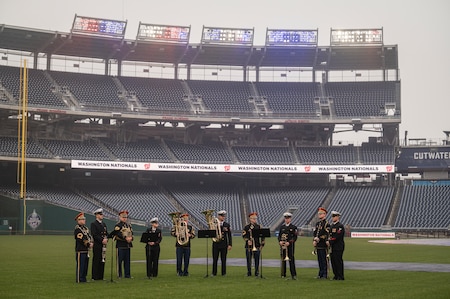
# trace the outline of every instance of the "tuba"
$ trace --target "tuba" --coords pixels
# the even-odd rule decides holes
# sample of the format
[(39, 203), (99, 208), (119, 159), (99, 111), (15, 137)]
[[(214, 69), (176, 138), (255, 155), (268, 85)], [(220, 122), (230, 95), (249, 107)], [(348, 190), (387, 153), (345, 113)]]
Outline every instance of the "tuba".
[(124, 238), (126, 242), (131, 243), (132, 239), (133, 239), (133, 235), (132, 231), (130, 227), (123, 227), (121, 230), (121, 234), (123, 238)]
[(189, 234), (187, 224), (185, 221), (180, 219), (181, 212), (174, 212), (173, 213), (169, 213), (170, 218), (171, 217), (173, 224), (173, 228), (175, 232), (175, 235), (177, 239), (177, 243), (182, 246), (187, 244), (189, 241)]
[(215, 230), (216, 232), (216, 237), (214, 237), (212, 238), (213, 242), (220, 242), (222, 238), (222, 234), (221, 227), (217, 218), (212, 215), (214, 211), (214, 210), (209, 209), (209, 210), (202, 211), (201, 213), (205, 215), (209, 230)]

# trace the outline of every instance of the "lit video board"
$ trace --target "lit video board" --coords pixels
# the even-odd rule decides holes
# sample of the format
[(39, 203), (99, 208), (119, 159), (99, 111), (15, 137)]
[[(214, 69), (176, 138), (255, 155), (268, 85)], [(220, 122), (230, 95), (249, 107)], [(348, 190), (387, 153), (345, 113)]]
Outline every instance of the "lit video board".
[(271, 29), (267, 29), (266, 40), (266, 46), (316, 46), (318, 42), (318, 30), (287, 30)]
[(125, 34), (126, 25), (126, 21), (120, 21), (103, 19), (86, 17), (78, 16), (76, 15), (73, 23), (72, 32), (90, 35), (102, 35), (106, 36), (119, 37), (123, 38)]
[(356, 30), (352, 29), (347, 29), (343, 30), (331, 29), (331, 37), (330, 44), (333, 45), (379, 45), (383, 44), (383, 29), (360, 29)]
[(137, 40), (146, 41), (160, 41), (173, 42), (188, 43), (190, 34), (190, 27), (178, 26), (157, 25), (153, 24), (148, 24), (140, 23), (138, 31)]
[(241, 45), (253, 45), (254, 31), (253, 29), (241, 29), (221, 28), (203, 27), (202, 38), (202, 43), (213, 44), (218, 44)]

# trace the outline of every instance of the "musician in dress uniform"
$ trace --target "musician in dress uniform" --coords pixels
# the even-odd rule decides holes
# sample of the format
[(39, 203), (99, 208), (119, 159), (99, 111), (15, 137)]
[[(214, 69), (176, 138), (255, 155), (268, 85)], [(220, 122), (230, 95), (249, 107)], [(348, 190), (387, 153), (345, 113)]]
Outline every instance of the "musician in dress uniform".
[(254, 260), (255, 272), (255, 276), (259, 276), (260, 252), (265, 243), (265, 237), (259, 237), (259, 231), (261, 227), (257, 222), (257, 218), (258, 214), (257, 212), (253, 212), (248, 215), (249, 219), (249, 223), (243, 228), (242, 236), (245, 242), (246, 255), (247, 265), (247, 277), (252, 275), (251, 269), (252, 265), (252, 257)]
[(319, 221), (316, 223), (313, 235), (314, 235), (313, 241), (313, 245), (315, 248), (314, 252), (317, 256), (319, 268), (319, 272), (316, 278), (321, 279), (327, 279), (328, 275), (328, 268), (327, 266), (328, 262), (327, 258), (328, 252), (327, 240), (329, 239), (330, 225), (326, 219), (327, 211), (324, 207), (318, 207), (318, 215)]
[(92, 280), (104, 280), (104, 271), (106, 255), (106, 248), (108, 240), (107, 226), (103, 221), (103, 210), (104, 209), (100, 208), (96, 210), (95, 209), (94, 214), (96, 219), (91, 223), (91, 234), (94, 240), (93, 250), (92, 271)]
[(86, 278), (88, 270), (89, 256), (88, 250), (92, 248), (92, 237), (88, 229), (85, 224), (86, 220), (84, 213), (80, 212), (80, 213), (76, 215), (75, 220), (77, 223), (74, 230), (75, 245), (76, 259), (76, 282), (78, 283), (87, 282)]
[(115, 225), (114, 230), (110, 233), (109, 237), (116, 239), (117, 261), (117, 274), (119, 278), (122, 278), (122, 265), (123, 263), (124, 277), (127, 278), (131, 278), (130, 268), (131, 252), (133, 237), (132, 225), (128, 223), (128, 217), (129, 213), (127, 210), (119, 211), (119, 222)]
[(292, 279), (295, 280), (297, 279), (297, 275), (295, 265), (295, 260), (294, 256), (295, 250), (295, 243), (297, 240), (298, 235), (297, 231), (297, 227), (291, 223), (292, 214), (288, 212), (283, 214), (285, 221), (281, 226), (279, 232), (278, 236), (278, 240), (280, 245), (281, 261), (281, 274), (282, 278), (286, 277), (286, 260), (288, 259), (289, 263), (289, 267)]
[(331, 230), (329, 242), (331, 247), (331, 262), (334, 275), (333, 280), (344, 280), (344, 271), (343, 254), (345, 246), (344, 240), (345, 230), (344, 225), (340, 221), (341, 212), (331, 211), (332, 223), (330, 228)]
[(220, 226), (221, 236), (217, 236), (218, 239), (217, 242), (213, 242), (212, 249), (213, 255), (212, 253), (213, 259), (213, 266), (212, 275), (215, 276), (217, 275), (218, 262), (219, 254), (221, 259), (221, 272), (222, 276), (226, 276), (226, 265), (227, 253), (232, 247), (232, 239), (231, 228), (229, 223), (225, 222), (226, 214), (227, 214), (225, 210), (220, 210), (217, 214), (218, 225)]
[(158, 273), (158, 267), (160, 252), (160, 244), (162, 240), (162, 232), (159, 226), (159, 221), (157, 217), (150, 219), (151, 227), (146, 230), (142, 235), (140, 241), (146, 244), (145, 248), (146, 250), (146, 265), (147, 277), (151, 279), (153, 277), (157, 277)]
[[(172, 226), (171, 233), (172, 236), (177, 237), (177, 241), (175, 245), (176, 247), (176, 268), (178, 276), (189, 276), (188, 270), (189, 266), (191, 249), (191, 239), (195, 238), (195, 231), (192, 225), (188, 224), (189, 218), (189, 214), (185, 213), (180, 216), (180, 220), (187, 226), (187, 233), (186, 240), (185, 244), (180, 244), (178, 241), (178, 237), (176, 234), (176, 228)], [(184, 270), (182, 267), (184, 261)]]

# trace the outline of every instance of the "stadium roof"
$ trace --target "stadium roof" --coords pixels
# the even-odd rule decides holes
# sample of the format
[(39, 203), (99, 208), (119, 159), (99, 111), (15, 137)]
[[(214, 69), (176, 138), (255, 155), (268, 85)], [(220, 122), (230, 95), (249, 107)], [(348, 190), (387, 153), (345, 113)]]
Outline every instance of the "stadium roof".
[(34, 54), (45, 54), (49, 57), (55, 55), (94, 58), (106, 60), (114, 59), (120, 61), (137, 61), (141, 62), (195, 65), (215, 65), (267, 67), (301, 67), (317, 69), (340, 70), (371, 70), (398, 69), (398, 54), (396, 45), (390, 46), (382, 45), (324, 46), (270, 46), (236, 45), (194, 44), (152, 41), (128, 40), (102, 36), (93, 36), (78, 34), (18, 27), (6, 25), (0, 25), (0, 49), (18, 51)]

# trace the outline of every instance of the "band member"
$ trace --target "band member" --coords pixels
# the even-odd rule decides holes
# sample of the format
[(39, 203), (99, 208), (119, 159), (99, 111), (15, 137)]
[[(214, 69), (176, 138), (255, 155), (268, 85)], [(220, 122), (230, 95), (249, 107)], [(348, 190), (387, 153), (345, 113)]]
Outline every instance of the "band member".
[(232, 247), (232, 239), (231, 228), (229, 223), (225, 222), (226, 214), (227, 214), (225, 210), (222, 210), (217, 213), (217, 217), (218, 223), (217, 223), (220, 227), (221, 236), (217, 236), (217, 241), (213, 243), (212, 249), (213, 255), (213, 266), (212, 275), (215, 276), (217, 275), (217, 270), (219, 254), (221, 259), (221, 272), (222, 276), (226, 276), (226, 263), (227, 253)]
[(91, 223), (91, 233), (94, 240), (93, 249), (92, 272), (92, 280), (104, 280), (104, 271), (106, 255), (106, 248), (108, 240), (107, 226), (103, 221), (103, 210), (104, 209), (100, 208), (96, 210), (95, 209), (94, 214), (96, 219)]
[(286, 277), (286, 261), (289, 261), (289, 266), (292, 279), (296, 280), (297, 273), (296, 273), (294, 253), (295, 253), (295, 243), (297, 239), (297, 227), (291, 223), (292, 214), (288, 212), (283, 214), (285, 221), (280, 228), (278, 236), (278, 240), (280, 245), (281, 261), (281, 275), (283, 278)]
[(159, 221), (157, 217), (150, 219), (151, 227), (146, 230), (142, 235), (140, 241), (146, 244), (145, 249), (146, 247), (146, 269), (148, 278), (157, 277), (158, 273), (158, 267), (160, 252), (160, 244), (162, 240), (162, 232), (159, 227)]
[(320, 279), (327, 279), (328, 275), (327, 264), (327, 259), (328, 249), (327, 242), (329, 238), (330, 225), (326, 219), (327, 211), (324, 207), (318, 207), (318, 215), (319, 221), (315, 224), (313, 244), (315, 248), (314, 252), (317, 256), (319, 268), (319, 272), (317, 278)]
[(88, 270), (89, 257), (88, 250), (92, 248), (93, 244), (92, 241), (92, 237), (90, 234), (89, 229), (85, 226), (86, 220), (84, 213), (81, 212), (75, 217), (75, 221), (77, 221), (74, 232), (75, 243), (76, 261), (76, 283), (87, 282), (86, 278)]
[[(190, 276), (188, 271), (191, 249), (190, 251), (191, 243), (191, 239), (195, 238), (195, 231), (193, 227), (188, 224), (189, 218), (189, 214), (185, 213), (180, 216), (180, 227), (177, 229), (174, 225), (171, 231), (171, 235), (177, 238), (176, 247), (176, 258), (177, 262), (176, 264), (177, 276)], [(185, 236), (180, 236), (180, 234), (185, 234)], [(184, 270), (182, 267), (184, 261)], [(183, 239), (185, 241), (179, 241)]]
[(344, 271), (343, 254), (345, 246), (344, 240), (345, 230), (343, 225), (340, 220), (341, 213), (332, 210), (331, 215), (332, 219), (332, 223), (330, 228), (331, 230), (329, 242), (331, 247), (331, 262), (334, 275), (333, 280), (344, 280)]
[(248, 215), (249, 219), (249, 223), (244, 228), (242, 234), (243, 239), (244, 237), (246, 251), (247, 269), (247, 276), (251, 276), (252, 257), (254, 259), (255, 271), (255, 276), (259, 276), (260, 251), (264, 245), (266, 239), (263, 237), (260, 238), (258, 233), (261, 227), (257, 222), (257, 218), (258, 214), (257, 212), (253, 212)]
[(125, 210), (119, 212), (119, 222), (115, 225), (114, 230), (110, 233), (109, 238), (115, 238), (116, 242), (117, 258), (117, 274), (119, 278), (122, 278), (122, 265), (123, 263), (124, 277), (127, 278), (131, 278), (130, 269), (131, 252), (133, 237), (132, 225), (128, 223), (128, 216), (129, 212)]

